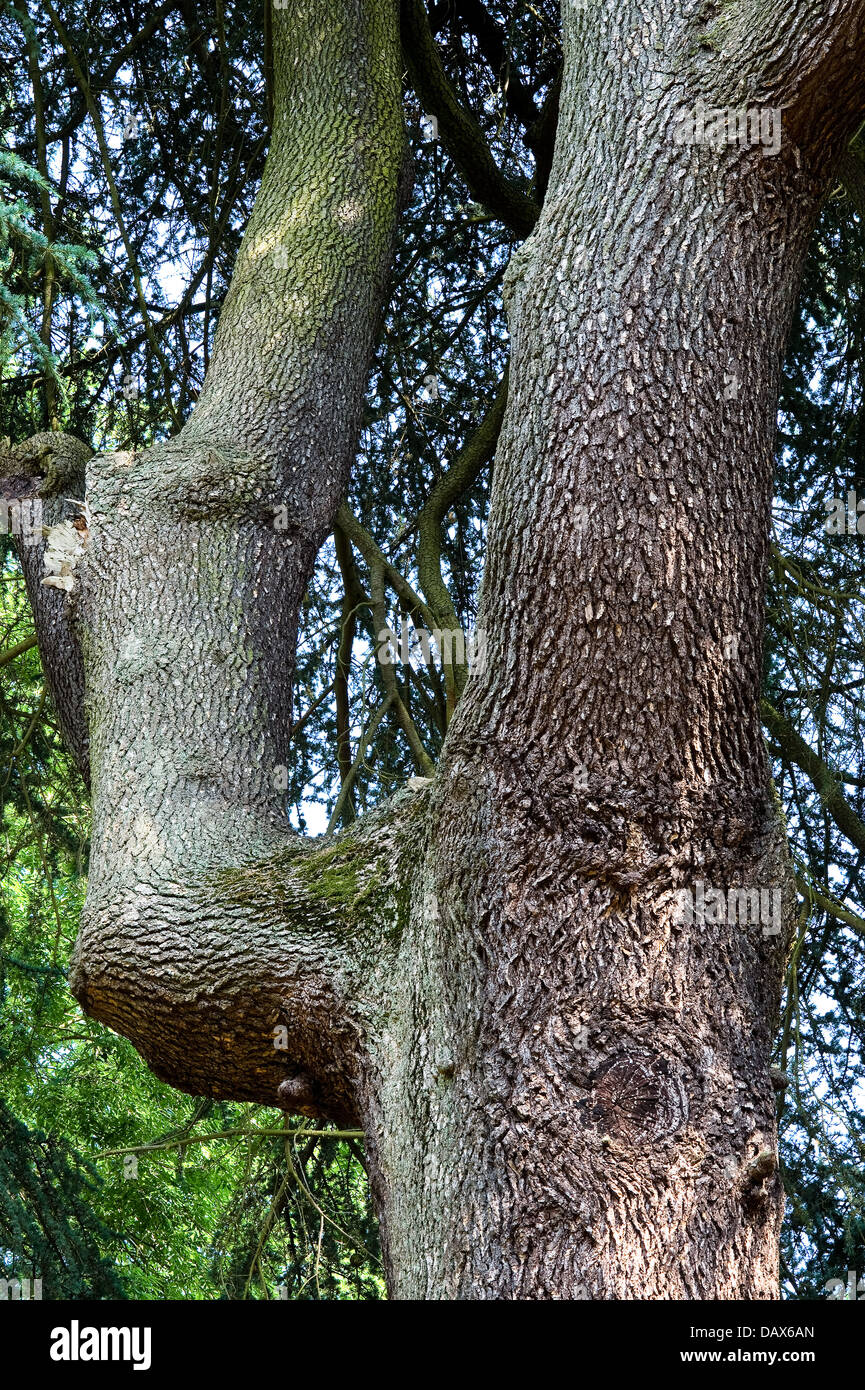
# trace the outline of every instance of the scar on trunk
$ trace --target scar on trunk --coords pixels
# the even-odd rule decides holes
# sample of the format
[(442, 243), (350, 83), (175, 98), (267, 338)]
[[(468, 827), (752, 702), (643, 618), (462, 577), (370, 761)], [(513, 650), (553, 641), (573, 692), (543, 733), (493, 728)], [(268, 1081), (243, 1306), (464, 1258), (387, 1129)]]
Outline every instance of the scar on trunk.
[(631, 1142), (673, 1133), (686, 1121), (687, 1111), (684, 1089), (673, 1076), (667, 1060), (646, 1054), (627, 1054), (613, 1059), (601, 1068), (594, 1081), (589, 1112), (592, 1120), (612, 1138)]

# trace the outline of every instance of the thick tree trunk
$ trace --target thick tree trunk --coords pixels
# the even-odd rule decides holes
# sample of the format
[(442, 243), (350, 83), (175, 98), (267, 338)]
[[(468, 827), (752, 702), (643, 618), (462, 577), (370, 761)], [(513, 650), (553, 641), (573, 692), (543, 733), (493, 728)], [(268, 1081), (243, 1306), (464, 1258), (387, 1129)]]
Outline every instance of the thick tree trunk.
[[(758, 715), (778, 377), (807, 240), (833, 164), (861, 108), (848, 46), (852, 24), (824, 31), (820, 91), (809, 63), (817, 35), (775, 28), (770, 6), (714, 45), (692, 7), (627, 6), (572, 15), (556, 157), (540, 224), (511, 264), (512, 393), (497, 456), (482, 613), (488, 652), (485, 676), (472, 683), (450, 732), (433, 792), (421, 918), (404, 943), (410, 998), (375, 1133), (393, 1289), (410, 1297), (777, 1298), (777, 1240), (783, 1205), (769, 1064), (793, 894), (783, 829), (773, 804)], [(707, 107), (785, 107), (780, 151), (676, 143), (677, 116), (702, 96)], [(682, 920), (680, 893), (700, 886), (778, 891), (781, 921)], [(659, 63), (656, 35), (669, 55), (694, 54), (689, 62)]]
[[(777, 1240), (783, 1204), (769, 1063), (793, 893), (783, 831), (772, 798), (758, 714), (778, 377), (808, 236), (848, 124), (840, 120), (835, 141), (788, 118), (779, 152), (676, 143), (677, 114), (701, 93), (709, 107), (790, 105), (803, 78), (801, 40), (766, 28), (766, 46), (734, 85), (712, 49), (686, 69), (661, 74), (652, 24), (628, 5), (572, 23), (569, 38), (581, 51), (566, 69), (557, 151), (541, 222), (510, 267), (512, 390), (497, 456), (482, 617), (488, 652), (485, 676), (472, 683), (449, 736), (432, 799), (426, 900), (439, 906), (406, 942), (406, 960), (420, 960), (398, 1055), (407, 1059), (399, 1085), (392, 1079), (378, 1134), (393, 1286), (403, 1295), (619, 1298), (778, 1297)], [(784, 922), (679, 922), (679, 893), (702, 884), (727, 892), (736, 886), (780, 890)], [(666, 6), (665, 53), (692, 51), (698, 27)], [(854, 115), (852, 75), (839, 34), (833, 101)]]
[[(263, 181), (220, 321), (212, 364), (200, 401), (179, 437), (138, 456), (118, 454), (93, 459), (87, 471), (92, 537), (74, 600), (87, 669), (94, 790), (94, 830), (88, 895), (72, 983), (85, 1007), (134, 1038), (158, 1073), (192, 1091), (274, 1101), (287, 1067), (315, 1052), (329, 1113), (344, 1114), (349, 1064), (341, 1034), (351, 1028), (332, 998), (340, 970), (326, 933), (307, 917), (297, 938), (283, 941), (244, 908), (227, 908), (222, 884), (202, 888), (203, 880), (291, 847), (281, 801), (291, 724), (291, 684), (298, 609), (316, 557), (346, 487), (390, 256), (405, 148), (398, 25), (391, 0), (313, 0), (273, 15), (275, 122)], [(292, 1051), (274, 1051), (272, 1026), (289, 1013)]]
[[(808, 235), (846, 139), (861, 116), (862, 0), (726, 5), (715, 19), (685, 0), (565, 9), (566, 64), (556, 155), (541, 219), (510, 269), (511, 397), (497, 459), (482, 612), (489, 656), (453, 719), (437, 778), (322, 847), (286, 835), (271, 776), (287, 755), (290, 668), (297, 603), (345, 482), (387, 258), (402, 153), (398, 40), (391, 1), (309, 4), (275, 14), (278, 128), (203, 396), (180, 439), (143, 455), (94, 459), (87, 474), (93, 531), (75, 599), (88, 679), (95, 822), (92, 874), (73, 982), (83, 1006), (132, 1038), (157, 1072), (175, 1085), (364, 1123), (392, 1294), (420, 1298), (775, 1298), (781, 1205), (769, 1060), (793, 890), (763, 749), (758, 711), (778, 373)], [(708, 107), (784, 108), (781, 150), (676, 143), (676, 121), (701, 98)], [(680, 896), (701, 889), (779, 892), (781, 913), (755, 921), (688, 917)], [(287, 273), (268, 259), (280, 241), (289, 247)], [(287, 531), (270, 521), (286, 503)]]

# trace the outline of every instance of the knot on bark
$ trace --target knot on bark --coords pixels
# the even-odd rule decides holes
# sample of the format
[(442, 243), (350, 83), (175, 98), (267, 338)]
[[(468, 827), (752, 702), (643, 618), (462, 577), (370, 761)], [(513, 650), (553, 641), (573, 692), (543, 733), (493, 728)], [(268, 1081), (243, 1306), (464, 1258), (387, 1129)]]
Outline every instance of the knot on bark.
[(761, 1148), (754, 1158), (744, 1164), (740, 1176), (740, 1188), (743, 1202), (747, 1204), (757, 1204), (768, 1199), (774, 1184), (772, 1180), (778, 1175), (778, 1155), (771, 1149)]
[(317, 1111), (317, 1093), (315, 1084), (312, 1078), (304, 1072), (299, 1072), (282, 1080), (277, 1089), (277, 1105), (284, 1110), (294, 1113), (302, 1113), (306, 1110)]
[(589, 1111), (590, 1118), (612, 1139), (632, 1143), (650, 1138), (660, 1138), (673, 1133), (683, 1125), (687, 1118), (687, 1101), (684, 1088), (666, 1060), (649, 1054), (625, 1054), (613, 1059), (604, 1065), (596, 1075), (592, 1089)]

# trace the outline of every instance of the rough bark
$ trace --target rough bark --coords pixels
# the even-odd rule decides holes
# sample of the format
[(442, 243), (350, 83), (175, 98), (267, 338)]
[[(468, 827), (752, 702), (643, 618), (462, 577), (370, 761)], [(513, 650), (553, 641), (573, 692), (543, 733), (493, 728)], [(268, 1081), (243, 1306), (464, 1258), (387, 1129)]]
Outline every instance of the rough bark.
[[(566, 10), (564, 72), (555, 160), (540, 221), (510, 269), (511, 392), (496, 463), (482, 612), (489, 657), (457, 708), (434, 783), (314, 847), (286, 835), (271, 774), (286, 759), (293, 632), (302, 589), (345, 482), (394, 219), (402, 147), (396, 0), (313, 1), (297, 13), (274, 12), (275, 140), (200, 404), (179, 439), (143, 455), (95, 459), (87, 472), (93, 532), (74, 601), (87, 671), (95, 818), (91, 878), (72, 984), (84, 1007), (130, 1037), (159, 1075), (188, 1091), (262, 1101), (364, 1124), (392, 1294), (418, 1298), (777, 1298), (777, 1236), (782, 1207), (769, 1062), (786, 938), (729, 921), (686, 924), (674, 912), (678, 891), (697, 885), (779, 889), (788, 921), (794, 891), (759, 728), (759, 686), (778, 374), (808, 236), (845, 144), (863, 116), (859, 82), (865, 0), (705, 4), (656, 0)], [(675, 144), (675, 117), (700, 96), (711, 107), (783, 107), (781, 151)], [(293, 249), (281, 281), (268, 260), (279, 240)], [(271, 524), (284, 503), (289, 529)]]
[[(87, 467), (92, 536), (73, 599), (86, 662), (94, 781), (94, 824), (88, 897), (73, 972), (73, 988), (85, 1007), (132, 1037), (159, 1073), (189, 1090), (275, 1101), (277, 1085), (317, 1047), (321, 1087), (327, 1097), (325, 1052), (342, 1053), (341, 1030), (350, 1027), (333, 998), (336, 948), (313, 920), (268, 935), (226, 900), (222, 876), (268, 854), (281, 855), (290, 839), (282, 810), (279, 771), (287, 763), (296, 614), (317, 553), (346, 486), (389, 260), (405, 148), (397, 15), (391, 0), (315, 1), (273, 14), (275, 124), (263, 180), (219, 326), (211, 367), (199, 403), (180, 436), (144, 453), (99, 456)], [(275, 996), (303, 1042), (294, 1052), (274, 1051)], [(343, 1114), (348, 1081), (340, 1076), (325, 1110)]]
[[(71, 624), (69, 594), (43, 584), (46, 543), (44, 538), (35, 543), (31, 537), (18, 545), (28, 598), (33, 613), (43, 670), (65, 743), (73, 755), (85, 782), (89, 785), (89, 742), (84, 699), (84, 671), (80, 647)], [(85, 467), (92, 451), (76, 437), (56, 432), (41, 432), (0, 457), (0, 495), (5, 503), (15, 500), (21, 505), (39, 502), (42, 526), (47, 529), (80, 514), (74, 503), (83, 501), (85, 489)]]
[[(777, 1298), (777, 1238), (782, 1206), (769, 1058), (786, 938), (734, 923), (679, 924), (674, 892), (695, 883), (779, 887), (788, 921), (794, 898), (782, 829), (771, 796), (758, 710), (778, 375), (808, 236), (835, 164), (862, 111), (857, 72), (862, 6), (799, 7), (794, 18), (772, 6), (725, 6), (713, 25), (696, 6), (626, 6), (569, 13), (557, 150), (541, 222), (510, 267), (512, 391), (497, 457), (481, 620), (488, 645), (486, 675), (473, 682), (451, 728), (431, 798), (425, 923), (406, 944), (406, 960), (421, 960), (396, 1054), (407, 1059), (400, 1078), (391, 1076), (377, 1133), (382, 1205), (395, 1288), (404, 1296), (650, 1298)], [(785, 136), (779, 153), (675, 145), (669, 138), (672, 115), (701, 95), (709, 107), (783, 106)]]

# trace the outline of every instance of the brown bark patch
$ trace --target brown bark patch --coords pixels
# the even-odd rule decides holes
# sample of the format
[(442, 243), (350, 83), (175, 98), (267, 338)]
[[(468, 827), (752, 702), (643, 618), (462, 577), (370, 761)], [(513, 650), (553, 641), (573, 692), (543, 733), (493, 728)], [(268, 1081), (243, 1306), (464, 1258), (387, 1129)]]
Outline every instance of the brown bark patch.
[(648, 1054), (628, 1054), (613, 1059), (601, 1068), (593, 1084), (589, 1113), (592, 1120), (612, 1139), (632, 1143), (671, 1134), (683, 1125), (687, 1117), (687, 1106), (684, 1091), (673, 1075), (668, 1061)]

